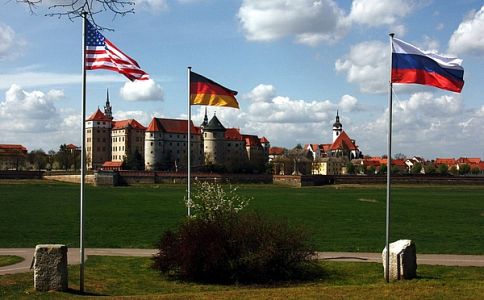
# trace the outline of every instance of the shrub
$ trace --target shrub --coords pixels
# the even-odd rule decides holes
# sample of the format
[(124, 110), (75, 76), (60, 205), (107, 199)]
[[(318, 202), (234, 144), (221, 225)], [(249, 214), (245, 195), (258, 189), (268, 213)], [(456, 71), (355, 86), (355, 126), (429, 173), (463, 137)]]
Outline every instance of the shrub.
[(205, 219), (215, 219), (216, 217), (221, 218), (225, 216), (231, 216), (232, 214), (236, 214), (247, 206), (250, 200), (239, 196), (237, 193), (237, 188), (230, 185), (226, 190), (219, 184), (207, 182), (196, 182), (194, 192), (190, 203), (187, 201), (186, 205), (189, 206), (195, 210), (193, 217)]
[(154, 256), (153, 267), (163, 274), (176, 276), (182, 279), (206, 282), (229, 283), (237, 282), (244, 283), (263, 283), (284, 280), (302, 279), (306, 269), (312, 264), (310, 260), (314, 253), (313, 247), (309, 244), (307, 232), (301, 226), (292, 226), (285, 221), (280, 221), (266, 218), (254, 213), (245, 213), (237, 214), (233, 213), (228, 217), (222, 218), (218, 216), (210, 219), (194, 218), (188, 219), (175, 231), (165, 231), (158, 245), (159, 252)]

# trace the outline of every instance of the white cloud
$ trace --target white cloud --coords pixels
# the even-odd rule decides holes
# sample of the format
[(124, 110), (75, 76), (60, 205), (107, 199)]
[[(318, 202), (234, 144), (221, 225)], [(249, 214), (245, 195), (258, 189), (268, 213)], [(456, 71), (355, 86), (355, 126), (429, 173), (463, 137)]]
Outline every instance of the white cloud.
[(378, 41), (367, 41), (353, 46), (348, 54), (343, 58), (338, 59), (335, 64), (336, 71), (346, 73), (347, 82), (359, 84), (361, 92), (372, 93), (382, 93), (387, 91), (389, 76), (389, 45)]
[[(27, 72), (6, 73), (0, 74), (0, 89), (7, 89), (14, 83), (23, 87), (35, 87), (71, 84), (81, 84), (82, 80), (81, 74), (58, 73), (44, 72), (34, 72), (31, 71)], [(110, 75), (105, 75), (89, 74), (87, 77), (87, 83), (104, 82), (125, 82), (126, 80), (124, 77), (116, 74)]]
[(166, 0), (135, 0), (136, 6), (138, 8), (154, 12), (158, 12), (163, 11), (168, 9), (168, 1)]
[(470, 13), (454, 32), (451, 37), (449, 41), (449, 52), (457, 54), (461, 54), (466, 53), (474, 54), (480, 56), (484, 56), (484, 5), (476, 12), (474, 11)]
[(415, 1), (409, 0), (394, 0), (390, 1), (374, 0), (353, 0), (351, 11), (348, 18), (353, 22), (370, 26), (391, 25), (397, 23), (398, 20), (408, 15), (415, 8)]
[(26, 44), (25, 41), (17, 36), (14, 31), (11, 27), (5, 24), (0, 23), (0, 61), (9, 59), (13, 59), (19, 56), (23, 52), (23, 48)]
[(155, 112), (148, 113), (144, 111), (137, 110), (135, 111), (116, 111), (114, 114), (114, 120), (119, 120), (134, 119), (144, 126), (148, 126), (148, 125), (151, 121), (153, 117), (163, 117), (161, 113)]
[(164, 95), (163, 89), (154, 80), (150, 79), (148, 80), (136, 80), (132, 82), (126, 82), (120, 90), (120, 94), (123, 99), (129, 101), (163, 101)]
[(254, 88), (246, 97), (252, 101), (255, 102), (270, 102), (276, 95), (276, 91), (275, 87), (271, 85), (260, 84)]
[(345, 35), (348, 29), (349, 25), (342, 11), (333, 0), (296, 0), (292, 1), (278, 0), (268, 0), (264, 1), (254, 0), (244, 0), (239, 10), (238, 15), (239, 21), (247, 39), (253, 41), (272, 41), (286, 37), (294, 37), (297, 42), (309, 45), (315, 45), (321, 42), (332, 42), (338, 40)]
[[(425, 92), (420, 92), (411, 95), (408, 99), (394, 102), (393, 113), (393, 154), (400, 152), (409, 155), (418, 155), (431, 159), (441, 156), (447, 156), (451, 153), (457, 153), (462, 156), (483, 156), (479, 152), (484, 146), (484, 133), (482, 129), (484, 125), (484, 106), (477, 110), (466, 110), (460, 94), (448, 94), (441, 96), (437, 96), (433, 93)], [(348, 129), (350, 136), (355, 137), (362, 150), (366, 153), (374, 155), (380, 155), (386, 153), (386, 143), (388, 113), (387, 109), (383, 114), (374, 117), (371, 122), (365, 122), (355, 125)], [(471, 148), (465, 145), (474, 145)]]
[[(338, 103), (327, 100), (315, 100), (311, 101), (296, 99), (278, 95), (274, 86), (261, 83), (245, 96), (248, 100), (249, 108), (242, 110), (208, 107), (209, 120), (215, 112), (225, 127), (233, 127), (240, 128), (242, 133), (266, 136), (274, 146), (294, 146), (298, 143), (328, 143), (331, 139), (331, 125), (334, 121), (337, 107), (341, 106), (346, 111), (355, 111), (359, 106), (357, 99), (349, 95), (344, 95)], [(194, 112), (192, 119), (196, 125), (202, 122), (204, 114), (204, 108), (200, 108), (198, 112)]]
[(354, 97), (350, 95), (343, 95), (338, 105), (338, 108), (342, 110), (342, 111), (349, 112), (355, 111), (360, 109), (357, 98)]

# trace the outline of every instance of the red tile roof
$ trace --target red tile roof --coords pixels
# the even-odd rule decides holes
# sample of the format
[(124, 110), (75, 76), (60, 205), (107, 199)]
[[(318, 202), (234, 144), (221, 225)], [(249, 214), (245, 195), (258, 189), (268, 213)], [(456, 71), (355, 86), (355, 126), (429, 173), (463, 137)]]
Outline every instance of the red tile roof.
[(269, 150), (269, 154), (272, 155), (283, 155), (285, 152), (285, 148), (279, 147), (270, 147)]
[[(168, 133), (188, 134), (188, 127), (187, 120), (177, 119), (153, 118), (148, 127), (146, 131), (152, 132), (161, 131)], [(196, 134), (200, 134), (200, 128), (193, 125), (193, 122), (191, 122), (191, 133)]]
[(436, 165), (440, 165), (445, 164), (449, 166), (454, 165), (455, 165), (456, 161), (454, 158), (436, 158), (435, 163)]
[(23, 146), (19, 144), (0, 144), (0, 155), (10, 155), (27, 154), (27, 149)]
[(261, 147), (261, 144), (259, 138), (255, 135), (242, 135), (245, 140), (246, 146), (255, 147)]
[(88, 118), (86, 121), (111, 121), (105, 114), (101, 112), (99, 108), (98, 107), (97, 111), (90, 116)]
[(229, 140), (233, 140), (242, 141), (243, 139), (241, 133), (240, 135), (240, 130), (236, 128), (227, 128), (224, 134), (225, 139)]
[(260, 142), (263, 143), (269, 143), (269, 141), (264, 135), (261, 139), (260, 137)]
[(316, 153), (320, 148), (320, 145), (316, 144), (306, 144), (304, 147), (304, 149), (308, 150), (310, 149), (314, 152)]
[(122, 161), (107, 161), (103, 163), (102, 167), (112, 167), (110, 168), (115, 167), (122, 167), (122, 166), (124, 162)]
[(112, 129), (114, 130), (123, 129), (129, 127), (136, 129), (145, 130), (146, 128), (134, 119), (129, 119), (127, 120), (113, 121), (113, 125)]
[(480, 164), (478, 163), (482, 160), (479, 158), (473, 158), (461, 157), (455, 161), (458, 163), (467, 164)]
[(146, 130), (146, 131), (151, 132), (156, 132), (161, 131), (161, 126), (158, 120), (160, 119), (154, 117), (148, 126)]
[(349, 150), (357, 150), (357, 148), (350, 138), (348, 136), (345, 131), (342, 131), (341, 133), (333, 143), (331, 146), (330, 150), (336, 150), (340, 149), (345, 148)]

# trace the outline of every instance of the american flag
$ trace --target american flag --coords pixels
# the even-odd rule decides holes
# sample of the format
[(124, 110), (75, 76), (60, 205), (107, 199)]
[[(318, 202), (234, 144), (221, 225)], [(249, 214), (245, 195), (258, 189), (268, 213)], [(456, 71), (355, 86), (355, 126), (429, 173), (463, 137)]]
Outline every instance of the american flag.
[(124, 53), (106, 38), (90, 23), (86, 20), (87, 25), (85, 47), (86, 45), (86, 64), (85, 66), (87, 70), (104, 69), (115, 71), (124, 75), (132, 81), (137, 80), (149, 80), (149, 75), (141, 69), (136, 61)]

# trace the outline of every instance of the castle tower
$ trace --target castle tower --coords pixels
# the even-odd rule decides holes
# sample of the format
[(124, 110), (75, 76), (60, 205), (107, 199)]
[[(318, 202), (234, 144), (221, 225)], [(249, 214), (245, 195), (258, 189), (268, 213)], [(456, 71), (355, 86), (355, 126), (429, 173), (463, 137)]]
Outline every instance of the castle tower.
[(145, 132), (145, 150), (144, 154), (145, 164), (145, 170), (156, 170), (162, 162), (163, 146), (163, 136), (162, 127), (157, 118), (153, 118)]
[(104, 107), (104, 112), (105, 116), (111, 120), (113, 120), (112, 111), (112, 106), (110, 105), (109, 96), (109, 90), (107, 89), (106, 103)]
[(336, 121), (333, 125), (333, 144), (335, 141), (341, 133), (342, 131), (342, 124), (340, 122), (338, 111), (337, 109)]
[(88, 169), (100, 169), (105, 161), (110, 161), (112, 157), (111, 146), (111, 135), (112, 121), (103, 113), (98, 108), (96, 112), (91, 115), (86, 121), (86, 164)]
[(204, 140), (205, 163), (210, 163), (216, 165), (224, 165), (225, 161), (225, 135), (226, 129), (221, 123), (214, 113), (214, 117), (208, 123), (204, 128), (203, 136)]

